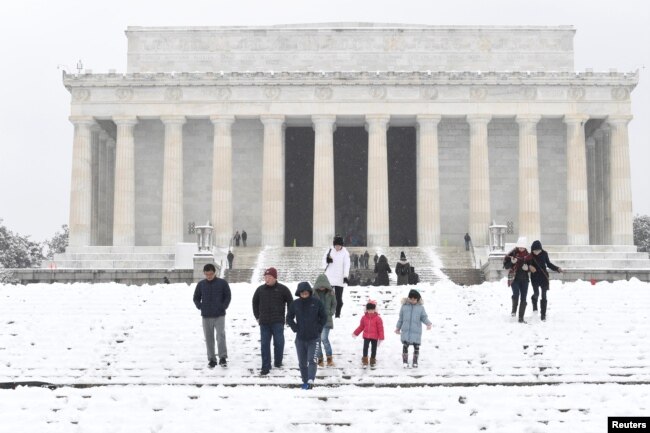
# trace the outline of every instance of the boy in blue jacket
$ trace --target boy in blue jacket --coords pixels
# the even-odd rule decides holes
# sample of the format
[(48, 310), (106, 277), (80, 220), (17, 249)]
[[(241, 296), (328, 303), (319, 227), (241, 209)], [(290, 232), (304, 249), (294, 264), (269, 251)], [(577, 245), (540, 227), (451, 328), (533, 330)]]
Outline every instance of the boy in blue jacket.
[(417, 369), (418, 365), (419, 350), (421, 342), (422, 330), (422, 322), (426, 325), (429, 331), (432, 327), (432, 323), (428, 318), (420, 293), (416, 290), (410, 290), (407, 298), (403, 299), (398, 321), (396, 326), (395, 333), (401, 335), (401, 340), (403, 344), (402, 358), (404, 368), (408, 368), (408, 349), (411, 344), (414, 348), (412, 367)]

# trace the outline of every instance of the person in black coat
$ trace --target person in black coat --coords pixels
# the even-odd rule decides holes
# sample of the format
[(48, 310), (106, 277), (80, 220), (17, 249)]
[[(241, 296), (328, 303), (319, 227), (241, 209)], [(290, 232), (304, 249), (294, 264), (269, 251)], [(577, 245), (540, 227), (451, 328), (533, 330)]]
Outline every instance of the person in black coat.
[(515, 248), (504, 257), (503, 264), (504, 268), (509, 270), (508, 275), (508, 284), (512, 290), (512, 309), (511, 314), (514, 318), (517, 312), (517, 306), (519, 303), (519, 323), (525, 323), (524, 318), (529, 280), (528, 273), (536, 270), (531, 263), (527, 249), (527, 241), (525, 237), (520, 237), (517, 242)]
[(536, 272), (531, 273), (531, 281), (534, 293), (531, 298), (533, 305), (533, 311), (538, 311), (537, 304), (539, 296), (539, 289), (541, 286), (542, 292), (542, 297), (540, 302), (541, 312), (541, 320), (546, 322), (547, 300), (547, 296), (546, 294), (549, 289), (549, 274), (546, 266), (556, 272), (561, 273), (562, 269), (550, 262), (547, 251), (543, 250), (541, 242), (539, 240), (535, 240), (531, 246), (531, 253), (529, 257), (530, 262), (534, 265)]
[(383, 255), (381, 255), (375, 266), (374, 271), (376, 275), (374, 286), (390, 286), (389, 278), (388, 274), (393, 272), (392, 271), (388, 263), (387, 258)]
[(313, 290), (311, 286), (308, 282), (299, 282), (295, 295), (300, 298), (296, 300), (289, 306), (286, 320), (288, 325), (296, 334), (295, 342), (298, 360), (302, 381), (302, 389), (312, 389), (313, 387), (317, 370), (316, 355), (316, 350), (319, 343), (322, 330), (327, 322), (327, 316), (324, 305), (318, 298), (313, 296)]
[(234, 254), (229, 250), (227, 255), (228, 267), (230, 269), (232, 269), (234, 257)]
[(231, 301), (231, 293), (229, 285), (226, 280), (216, 277), (216, 267), (212, 264), (206, 264), (203, 269), (205, 278), (198, 283), (195, 289), (193, 297), (193, 301), (197, 309), (201, 310), (202, 323), (206, 345), (208, 359), (210, 368), (214, 368), (217, 364), (215, 350), (215, 329), (219, 356), (219, 364), (224, 367), (227, 365), (227, 351), (225, 329), (225, 317), (226, 311)]

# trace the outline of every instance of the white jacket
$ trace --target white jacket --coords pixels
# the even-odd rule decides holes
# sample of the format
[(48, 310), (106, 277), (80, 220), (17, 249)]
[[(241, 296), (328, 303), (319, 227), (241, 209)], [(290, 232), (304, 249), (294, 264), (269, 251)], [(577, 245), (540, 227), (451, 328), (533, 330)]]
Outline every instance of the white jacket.
[[(343, 247), (338, 251), (333, 247), (324, 253), (322, 261), (322, 267), (326, 268), (325, 273), (328, 278), (331, 285), (334, 286), (343, 286), (344, 284), (343, 279), (349, 277), (350, 263), (350, 257), (349, 253), (345, 247)], [(326, 260), (328, 253), (328, 251), (333, 261), (329, 266)]]

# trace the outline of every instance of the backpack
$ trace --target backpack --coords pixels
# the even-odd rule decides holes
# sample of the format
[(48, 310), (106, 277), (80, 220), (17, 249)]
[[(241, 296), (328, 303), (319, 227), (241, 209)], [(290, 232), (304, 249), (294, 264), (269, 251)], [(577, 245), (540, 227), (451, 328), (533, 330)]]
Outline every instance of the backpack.
[(409, 267), (401, 264), (400, 275), (405, 276), (403, 275), (408, 275), (409, 271)]

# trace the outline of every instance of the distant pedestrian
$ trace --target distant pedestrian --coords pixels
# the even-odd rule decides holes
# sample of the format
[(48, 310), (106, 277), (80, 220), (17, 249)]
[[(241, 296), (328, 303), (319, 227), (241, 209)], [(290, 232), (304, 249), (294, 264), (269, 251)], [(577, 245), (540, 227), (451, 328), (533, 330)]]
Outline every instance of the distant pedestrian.
[(247, 245), (247, 233), (244, 229), (241, 234), (241, 239), (243, 243), (243, 247), (246, 247)]
[[(373, 369), (376, 365), (376, 357), (377, 347), (384, 338), (384, 331), (383, 322), (380, 316), (376, 311), (376, 302), (371, 300), (366, 305), (366, 311), (360, 320), (360, 324), (353, 333), (353, 337), (357, 337), (362, 331), (364, 341), (362, 357), (362, 366), (366, 367), (369, 363)], [(368, 350), (370, 347), (370, 359), (368, 359)]]
[(343, 238), (339, 235), (336, 235), (333, 240), (333, 248), (329, 248), (323, 259), (322, 265), (329, 280), (330, 284), (334, 287), (337, 303), (335, 317), (339, 319), (343, 304), (342, 297), (344, 284), (348, 284), (348, 280), (350, 269), (350, 255), (348, 251), (344, 246)]
[(407, 260), (404, 252), (402, 251), (400, 255), (400, 259), (396, 265), (395, 271), (397, 276), (397, 285), (405, 285), (409, 284), (408, 279), (411, 267), (409, 262)]
[(393, 272), (392, 271), (388, 263), (387, 258), (383, 255), (381, 255), (378, 261), (375, 266), (374, 271), (375, 275), (376, 274), (374, 286), (390, 286), (389, 278), (388, 274)]
[(466, 251), (469, 251), (471, 243), (471, 238), (469, 234), (470, 233), (466, 233), (464, 237)]
[(515, 317), (519, 303), (519, 323), (525, 323), (524, 318), (529, 280), (528, 273), (537, 271), (531, 263), (528, 252), (526, 248), (527, 241), (525, 237), (520, 237), (517, 242), (515, 248), (505, 256), (503, 262), (504, 268), (509, 270), (508, 275), (508, 284), (512, 290), (512, 308), (511, 315)]
[(546, 322), (547, 302), (547, 292), (550, 286), (549, 275), (547, 266), (554, 271), (560, 273), (564, 271), (561, 268), (551, 263), (547, 252), (543, 249), (540, 240), (535, 240), (530, 247), (532, 253), (529, 257), (536, 270), (530, 274), (533, 291), (532, 299), (534, 313), (538, 310), (537, 303), (539, 296), (539, 288), (541, 287), (542, 291), (542, 295), (540, 303), (541, 313), (541, 320)]
[(234, 255), (231, 250), (229, 250), (227, 256), (227, 258), (229, 269), (232, 269), (233, 265)]
[(265, 283), (257, 288), (252, 299), (253, 313), (260, 327), (260, 337), (262, 364), (261, 375), (265, 375), (269, 374), (271, 367), (271, 354), (270, 349), (271, 339), (273, 339), (274, 353), (274, 366), (278, 368), (282, 367), (284, 344), (285, 306), (289, 306), (293, 300), (292, 296), (288, 288), (277, 281), (277, 270), (271, 266), (264, 273)]
[(374, 262), (375, 267), (378, 262), (379, 257), (377, 253), (376, 252), (373, 258)]
[(359, 267), (359, 255), (357, 253), (353, 253), (352, 256), (353, 257), (354, 269), (358, 269)]
[(235, 246), (239, 247), (240, 246), (240, 242), (241, 236), (239, 232), (240, 231), (236, 231), (235, 236), (234, 234)]
[(364, 259), (364, 268), (367, 269), (369, 268), (369, 254), (367, 249), (363, 255)]
[(323, 365), (323, 352), (324, 350), (327, 361), (327, 366), (334, 366), (332, 348), (329, 339), (329, 334), (333, 327), (333, 316), (336, 310), (336, 298), (331, 285), (326, 275), (321, 273), (317, 278), (314, 284), (314, 297), (318, 298), (323, 304), (326, 312), (327, 322), (323, 328), (321, 334), (320, 343), (317, 349), (318, 364), (321, 368)]
[(289, 305), (286, 319), (287, 323), (296, 335), (295, 343), (302, 382), (301, 389), (308, 390), (313, 388), (317, 370), (316, 357), (316, 350), (319, 345), (321, 333), (323, 328), (327, 322), (326, 312), (322, 302), (317, 297), (312, 296), (313, 290), (308, 282), (299, 282), (295, 295), (299, 298)]
[(231, 301), (231, 293), (229, 285), (226, 280), (216, 277), (216, 269), (214, 265), (209, 263), (204, 266), (203, 271), (205, 278), (198, 283), (195, 289), (193, 297), (193, 301), (197, 309), (201, 310), (202, 324), (207, 352), (208, 364), (209, 368), (214, 368), (217, 364), (215, 349), (215, 329), (218, 349), (219, 363), (222, 367), (227, 367), (227, 352), (225, 328), (225, 315)]
[(400, 310), (398, 321), (396, 325), (395, 333), (401, 335), (402, 349), (402, 359), (404, 368), (408, 368), (408, 354), (409, 346), (413, 345), (414, 350), (411, 367), (418, 368), (419, 349), (421, 344), (422, 328), (423, 323), (427, 326), (427, 330), (432, 329), (432, 323), (428, 318), (420, 293), (416, 290), (410, 290), (407, 298), (402, 299), (402, 306)]

